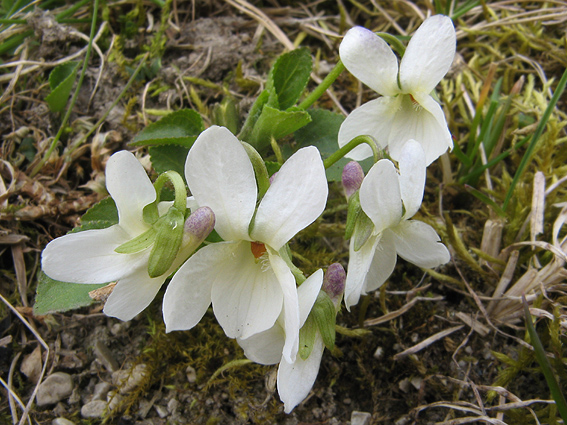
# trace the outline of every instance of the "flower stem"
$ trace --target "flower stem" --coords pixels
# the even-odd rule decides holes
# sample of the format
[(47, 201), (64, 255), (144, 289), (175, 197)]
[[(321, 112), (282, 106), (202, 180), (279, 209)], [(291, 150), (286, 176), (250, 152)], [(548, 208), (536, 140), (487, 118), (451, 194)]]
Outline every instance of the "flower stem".
[(187, 191), (184, 182), (182, 178), (177, 172), (171, 170), (163, 173), (158, 177), (154, 184), (155, 189), (158, 196), (158, 203), (159, 201), (159, 195), (166, 181), (170, 181), (174, 187), (175, 195), (174, 206), (184, 214), (187, 208)]
[(376, 162), (380, 159), (380, 155), (375, 141), (369, 136), (363, 135), (356, 137), (344, 146), (330, 156), (324, 161), (324, 166), (326, 170), (339, 160), (343, 158), (346, 154), (359, 145), (365, 143), (369, 145), (373, 152), (374, 162)]
[(91, 25), (89, 41), (78, 83), (60, 127), (48, 150), (44, 155), (39, 162), (33, 169), (29, 177), (34, 177), (43, 167), (55, 149), (59, 140), (65, 129), (79, 94), (80, 89), (86, 72), (92, 49), (93, 42), (95, 34), (97, 13), (98, 13), (98, 0), (94, 0), (92, 21)]
[(262, 198), (268, 189), (270, 185), (269, 175), (268, 174), (265, 163), (260, 155), (253, 146), (245, 142), (241, 142), (252, 164), (256, 178), (258, 187), (258, 200), (262, 199)]
[(335, 66), (330, 72), (316, 88), (297, 106), (301, 109), (306, 109), (312, 105), (315, 101), (319, 99), (324, 92), (329, 88), (338, 77), (345, 69), (345, 67), (340, 59)]

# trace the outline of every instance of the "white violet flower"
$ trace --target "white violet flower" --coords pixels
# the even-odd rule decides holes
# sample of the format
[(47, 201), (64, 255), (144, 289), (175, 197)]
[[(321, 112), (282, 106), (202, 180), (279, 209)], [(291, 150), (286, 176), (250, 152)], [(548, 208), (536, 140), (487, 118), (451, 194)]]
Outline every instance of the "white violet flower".
[[(338, 262), (330, 265), (324, 275), (319, 269), (300, 285), (298, 289), (300, 321), (300, 327), (311, 327), (311, 331), (306, 331), (302, 336), (308, 340), (300, 340), (301, 345), (310, 348), (304, 356), (298, 355), (294, 361), (290, 363), (282, 356), (286, 333), (282, 315), (278, 319), (272, 328), (245, 339), (236, 339), (247, 357), (257, 363), (267, 365), (279, 363), (277, 378), (277, 387), (280, 398), (284, 403), (284, 413), (289, 413), (301, 402), (307, 397), (317, 377), (325, 344), (319, 325), (326, 327), (328, 332), (335, 333), (335, 320), (319, 323), (324, 318), (331, 318), (324, 314), (317, 320), (309, 316), (313, 314), (314, 307), (320, 300), (321, 295), (329, 300), (332, 318), (336, 317), (344, 293), (346, 275), (343, 267)], [(321, 313), (321, 305), (318, 312)], [(306, 324), (308, 317), (310, 321)]]
[[(285, 413), (290, 413), (293, 408), (306, 398), (314, 383), (318, 373), (323, 352), (325, 347), (320, 333), (316, 332), (312, 350), (307, 359), (303, 359), (298, 355), (293, 362), (286, 361), (282, 354), (286, 338), (286, 333), (283, 315), (282, 313), (275, 324), (269, 329), (245, 339), (238, 338), (237, 341), (244, 351), (247, 358), (257, 363), (265, 365), (279, 364), (277, 376), (277, 387), (280, 398), (284, 403)], [(319, 294), (323, 281), (323, 272), (320, 268), (301, 284), (297, 290), (299, 299), (299, 328), (303, 326)]]
[(350, 242), (348, 270), (345, 291), (345, 303), (347, 307), (357, 304), (361, 295), (378, 288), (386, 281), (393, 271), (398, 256), (422, 268), (432, 268), (448, 262), (450, 258), (449, 252), (431, 226), (418, 220), (409, 220), (420, 208), (423, 196), (426, 174), (426, 166), (425, 155), (420, 143), (410, 139), (401, 149), (399, 159), (399, 174), (391, 161), (384, 159), (377, 162), (369, 171), (362, 183), (359, 193), (361, 209), (372, 223), (363, 224), (360, 220), (356, 226)]
[(225, 127), (211, 126), (198, 137), (188, 155), (185, 170), (187, 183), (198, 205), (211, 207), (216, 217), (215, 229), (224, 241), (204, 246), (181, 267), (168, 286), (164, 299), (164, 317), (167, 331), (190, 329), (198, 323), (211, 303), (216, 317), (228, 337), (244, 339), (273, 327), (283, 308), (286, 337), (283, 355), (290, 363), (294, 360), (298, 349), (299, 309), (296, 281), (280, 250), (286, 250), (286, 243), (298, 232), (313, 222), (324, 211), (328, 190), (324, 167), (318, 150), (314, 147), (301, 148), (284, 163), (258, 205), (258, 192), (253, 166), (241, 142)]
[[(196, 210), (185, 222), (183, 239), (176, 257), (171, 266), (166, 272), (156, 277), (149, 277), (148, 266), (151, 251), (149, 247), (132, 253), (120, 253), (115, 250), (147, 232), (152, 226), (144, 221), (144, 207), (156, 201), (156, 191), (142, 165), (130, 152), (120, 151), (109, 157), (106, 168), (106, 187), (117, 207), (119, 222), (107, 228), (89, 230), (68, 234), (52, 241), (47, 245), (42, 254), (42, 270), (50, 278), (65, 282), (94, 284), (99, 283), (117, 282), (104, 307), (104, 314), (128, 321), (145, 309), (154, 298), (167, 277), (199, 246), (212, 229), (214, 224), (214, 216), (209, 208)], [(158, 210), (167, 210), (168, 203), (160, 203)]]
[[(412, 37), (399, 65), (396, 55), (384, 40), (371, 31), (362, 27), (353, 27), (346, 34), (339, 48), (340, 57), (345, 66), (355, 77), (382, 96), (368, 102), (353, 111), (345, 120), (340, 128), (338, 141), (341, 148), (358, 135), (371, 135), (382, 148), (387, 147), (392, 158), (399, 161), (403, 144), (410, 139), (418, 140), (423, 147), (428, 165), (454, 145), (441, 107), (430, 94), (450, 68), (456, 51), (456, 35), (452, 21), (448, 16), (436, 15), (425, 20)], [(356, 160), (362, 160), (372, 155), (371, 148), (364, 144), (356, 147), (347, 156)]]

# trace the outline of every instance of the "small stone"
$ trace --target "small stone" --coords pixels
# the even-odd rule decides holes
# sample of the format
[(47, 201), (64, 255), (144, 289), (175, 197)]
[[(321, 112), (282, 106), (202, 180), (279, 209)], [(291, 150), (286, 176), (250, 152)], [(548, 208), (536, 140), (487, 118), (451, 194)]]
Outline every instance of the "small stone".
[(155, 408), (159, 417), (163, 419), (169, 415), (169, 412), (167, 408), (159, 405), (154, 405)]
[(351, 425), (369, 425), (371, 420), (371, 414), (367, 412), (355, 411), (353, 411), (351, 415)]
[(51, 425), (75, 425), (75, 423), (65, 418), (57, 418), (52, 421)]
[(38, 345), (31, 354), (26, 355), (21, 365), (20, 370), (33, 384), (37, 383), (41, 374), (42, 366), (42, 356), (40, 347)]
[(195, 383), (197, 379), (196, 371), (193, 367), (189, 366), (188, 365), (185, 372), (186, 372), (187, 381), (191, 384)]
[(36, 401), (38, 406), (42, 406), (54, 404), (69, 396), (73, 390), (73, 381), (71, 376), (62, 372), (56, 372), (47, 377), (40, 385), (38, 389)]
[(81, 411), (81, 416), (84, 418), (101, 418), (105, 413), (107, 409), (107, 405), (106, 401), (102, 400), (94, 400), (89, 402), (82, 406)]
[(167, 408), (169, 412), (169, 413), (174, 414), (178, 409), (180, 404), (178, 400), (174, 398), (168, 401)]
[(109, 383), (105, 382), (101, 382), (97, 384), (96, 383), (94, 390), (92, 400), (106, 400), (107, 395), (110, 390), (112, 387)]
[(422, 378), (418, 377), (412, 377), (410, 381), (413, 386), (416, 390), (419, 390), (421, 387), (423, 380)]
[(122, 396), (114, 391), (113, 391), (109, 393), (108, 392), (107, 398), (108, 406), (108, 410), (111, 411), (113, 410), (122, 402), (123, 398)]
[(344, 404), (349, 405), (353, 402), (352, 401), (350, 398), (345, 398), (343, 401)]
[(95, 343), (94, 350), (96, 357), (103, 366), (110, 372), (114, 372), (118, 370), (119, 366), (112, 353), (108, 348), (103, 342), (99, 340)]
[(375, 359), (380, 359), (382, 358), (384, 353), (384, 349), (381, 347), (377, 347), (373, 355)]
[(408, 378), (404, 378), (404, 379), (400, 381), (398, 385), (399, 389), (405, 393), (406, 393), (409, 391), (410, 387), (410, 382)]
[(114, 372), (112, 376), (113, 383), (118, 387), (121, 394), (127, 394), (140, 385), (144, 378), (145, 378), (147, 366), (144, 364), (137, 364), (134, 368), (130, 370), (126, 370), (118, 371)]

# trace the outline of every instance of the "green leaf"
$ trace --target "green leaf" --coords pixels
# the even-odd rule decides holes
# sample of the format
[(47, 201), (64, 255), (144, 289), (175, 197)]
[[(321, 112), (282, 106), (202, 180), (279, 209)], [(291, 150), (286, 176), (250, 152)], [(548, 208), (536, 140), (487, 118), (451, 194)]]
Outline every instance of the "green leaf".
[[(307, 125), (295, 132), (295, 137), (300, 147), (312, 145), (316, 146), (319, 150), (323, 159), (324, 160), (339, 149), (338, 142), (338, 134), (340, 126), (344, 120), (343, 116), (324, 109), (311, 109), (307, 111), (313, 120)], [(341, 181), (343, 167), (351, 160), (343, 158), (327, 169), (326, 173), (328, 181)], [(373, 164), (372, 158), (359, 162), (366, 173)]]
[(185, 164), (189, 149), (188, 147), (184, 146), (170, 144), (168, 145), (153, 146), (149, 148), (150, 157), (153, 167), (158, 174), (161, 174), (167, 171), (172, 170), (180, 174), (185, 179)]
[(82, 284), (62, 282), (51, 279), (41, 271), (38, 277), (39, 282), (35, 302), (33, 309), (35, 315), (42, 315), (57, 312), (61, 312), (90, 305), (93, 301), (89, 296), (89, 292), (102, 287), (107, 284)]
[(51, 92), (45, 99), (52, 112), (60, 112), (65, 108), (78, 71), (79, 62), (68, 62), (54, 68), (51, 72), (49, 77), (49, 81)]
[(188, 109), (182, 109), (171, 113), (156, 122), (151, 124), (139, 133), (130, 144), (133, 146), (150, 146), (167, 145), (171, 144), (180, 145), (190, 148), (197, 137), (205, 129), (203, 121), (200, 115), (196, 111)]
[(80, 226), (72, 229), (70, 233), (74, 233), (86, 230), (106, 228), (118, 223), (118, 212), (115, 203), (111, 197), (107, 197), (96, 204), (87, 211), (82, 217)]
[(277, 140), (294, 132), (311, 122), (311, 117), (307, 112), (300, 110), (294, 110), (282, 111), (266, 105), (263, 110), (254, 127), (250, 139), (247, 141), (258, 150), (261, 150), (269, 145), (272, 137)]
[(284, 54), (280, 56), (273, 66), (268, 77), (267, 89), (274, 87), (278, 95), (279, 109), (285, 110), (295, 105), (305, 88), (309, 80), (312, 69), (312, 58), (307, 48), (300, 48)]

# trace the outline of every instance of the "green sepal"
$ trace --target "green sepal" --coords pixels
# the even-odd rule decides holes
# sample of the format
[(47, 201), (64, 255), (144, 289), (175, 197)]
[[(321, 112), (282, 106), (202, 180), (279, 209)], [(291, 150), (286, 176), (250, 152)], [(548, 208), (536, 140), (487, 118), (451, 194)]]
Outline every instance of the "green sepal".
[(143, 208), (143, 220), (148, 224), (153, 225), (159, 218), (159, 214), (157, 205), (157, 201), (147, 205)]
[(310, 316), (312, 316), (322, 337), (324, 343), (327, 348), (332, 351), (335, 345), (336, 308), (334, 304), (328, 295), (321, 290), (311, 312)]
[(350, 239), (354, 231), (357, 220), (362, 210), (360, 203), (359, 192), (358, 190), (353, 194), (352, 194), (348, 201), (347, 218), (345, 228), (345, 239)]
[(129, 241), (122, 244), (116, 248), (115, 247), (115, 252), (123, 254), (130, 254), (134, 253), (139, 252), (151, 246), (154, 242), (156, 238), (156, 231), (152, 226), (150, 229), (138, 236)]
[(156, 236), (153, 248), (150, 254), (148, 266), (148, 273), (150, 277), (154, 278), (162, 275), (168, 271), (176, 257), (182, 242), (185, 218), (183, 213), (173, 205), (165, 215), (158, 219), (154, 225), (156, 232)]
[(312, 351), (315, 342), (317, 326), (311, 314), (310, 314), (302, 327), (299, 332), (299, 349), (298, 353), (301, 359), (306, 360), (310, 355)]
[(362, 209), (359, 214), (355, 224), (354, 237), (354, 250), (358, 252), (361, 248), (367, 241), (372, 234), (374, 230), (374, 224)]

